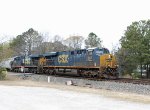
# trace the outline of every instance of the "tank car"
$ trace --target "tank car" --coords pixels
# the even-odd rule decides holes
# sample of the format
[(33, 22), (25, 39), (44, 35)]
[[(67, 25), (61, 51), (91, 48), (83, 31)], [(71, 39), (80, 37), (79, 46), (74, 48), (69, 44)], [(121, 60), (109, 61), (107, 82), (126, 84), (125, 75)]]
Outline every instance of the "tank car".
[(0, 62), (0, 67), (5, 68), (9, 71), (13, 70), (12, 69), (11, 66), (13, 61), (15, 60), (13, 59), (17, 57), (11, 57), (13, 58), (9, 58), (4, 60)]

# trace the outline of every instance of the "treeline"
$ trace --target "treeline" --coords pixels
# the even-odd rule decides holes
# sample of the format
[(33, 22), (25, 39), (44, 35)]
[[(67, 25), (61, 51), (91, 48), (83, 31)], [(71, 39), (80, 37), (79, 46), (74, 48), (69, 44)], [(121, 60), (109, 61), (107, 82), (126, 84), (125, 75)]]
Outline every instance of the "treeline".
[[(41, 54), (46, 52), (61, 51), (72, 50), (81, 48), (83, 43), (85, 44), (85, 48), (92, 47), (101, 47), (101, 40), (96, 34), (92, 32), (88, 35), (86, 39), (82, 36), (77, 35), (66, 38), (65, 39), (58, 35), (56, 35), (52, 37), (48, 36), (47, 34), (42, 34), (35, 30), (31, 28), (30, 29), (20, 35), (17, 36), (10, 41), (6, 43), (0, 43), (0, 60), (14, 56), (28, 54), (28, 55), (33, 54)], [(127, 74), (133, 74), (138, 75), (137, 68), (139, 68), (142, 77), (143, 71), (144, 69), (147, 72), (146, 77), (150, 77), (150, 20), (140, 20), (142, 21), (134, 22), (128, 26), (120, 40), (120, 47), (116, 49), (115, 54), (117, 58), (119, 67), (119, 71), (122, 75)], [(51, 38), (51, 40), (47, 40), (49, 39), (49, 37)]]
[(92, 47), (101, 47), (101, 41), (99, 37), (94, 33), (92, 32), (88, 35), (87, 39), (84, 39), (83, 36), (76, 35), (70, 36), (67, 38), (65, 38), (65, 39), (58, 35), (51, 37), (48, 34), (44, 33), (40, 33), (32, 28), (30, 28), (30, 29), (17, 36), (8, 42), (6, 43), (1, 43), (0, 46), (0, 60), (14, 56), (25, 55), (38, 54), (42, 54), (47, 52), (64, 51), (77, 49), (81, 49), (83, 43), (85, 42), (85, 48)]
[(142, 20), (138, 22), (133, 22), (130, 26), (129, 25), (125, 31), (124, 35), (120, 40), (121, 47), (118, 49), (116, 53), (120, 69), (120, 73), (125, 74), (133, 74), (138, 75), (137, 70), (140, 70), (141, 76), (141, 78), (143, 73), (145, 70), (147, 74), (146, 75), (147, 79), (149, 77), (150, 79), (150, 20)]

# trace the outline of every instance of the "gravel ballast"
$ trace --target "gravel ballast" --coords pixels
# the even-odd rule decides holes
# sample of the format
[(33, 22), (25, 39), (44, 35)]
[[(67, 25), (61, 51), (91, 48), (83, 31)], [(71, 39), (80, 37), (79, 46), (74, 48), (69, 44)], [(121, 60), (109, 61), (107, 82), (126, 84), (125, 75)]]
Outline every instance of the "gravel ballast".
[(38, 75), (32, 74), (34, 75), (27, 75), (24, 77), (23, 75), (19, 76), (20, 78), (27, 79), (34, 81), (45, 82), (51, 83), (51, 82), (53, 83), (66, 85), (68, 81), (71, 81), (72, 84), (70, 85), (85, 87), (100, 89), (104, 89), (108, 90), (124, 92), (128, 92), (140, 94), (146, 95), (150, 95), (150, 85), (135, 84), (129, 83), (124, 83), (108, 81), (94, 81), (85, 79), (69, 78), (60, 77), (50, 76), (42, 75)]

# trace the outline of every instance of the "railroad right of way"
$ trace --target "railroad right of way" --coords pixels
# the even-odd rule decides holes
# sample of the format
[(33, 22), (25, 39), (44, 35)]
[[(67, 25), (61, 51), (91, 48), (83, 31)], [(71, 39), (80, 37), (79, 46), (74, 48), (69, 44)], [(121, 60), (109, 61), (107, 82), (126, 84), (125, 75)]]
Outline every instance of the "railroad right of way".
[(146, 95), (150, 95), (150, 85), (138, 84), (131, 83), (118, 81), (100, 80), (102, 81), (95, 80), (91, 80), (73, 77), (60, 77), (48, 75), (44, 75), (30, 74), (22, 74), (18, 73), (16, 74), (12, 73), (8, 75), (12, 75), (18, 78), (18, 79), (29, 80), (41, 82), (53, 83), (57, 84), (61, 84), (65, 85), (68, 84), (74, 86), (86, 87), (98, 89), (102, 89), (116, 91), (125, 92), (141, 94)]

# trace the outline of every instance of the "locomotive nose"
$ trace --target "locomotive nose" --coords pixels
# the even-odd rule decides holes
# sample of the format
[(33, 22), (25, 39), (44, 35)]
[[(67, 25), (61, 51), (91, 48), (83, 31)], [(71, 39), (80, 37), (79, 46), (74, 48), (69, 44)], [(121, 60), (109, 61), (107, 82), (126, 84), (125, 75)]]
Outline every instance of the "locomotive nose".
[(115, 56), (114, 56), (111, 54), (103, 54), (105, 55), (101, 55), (100, 58), (100, 65), (101, 67), (105, 67), (116, 68), (116, 60)]

